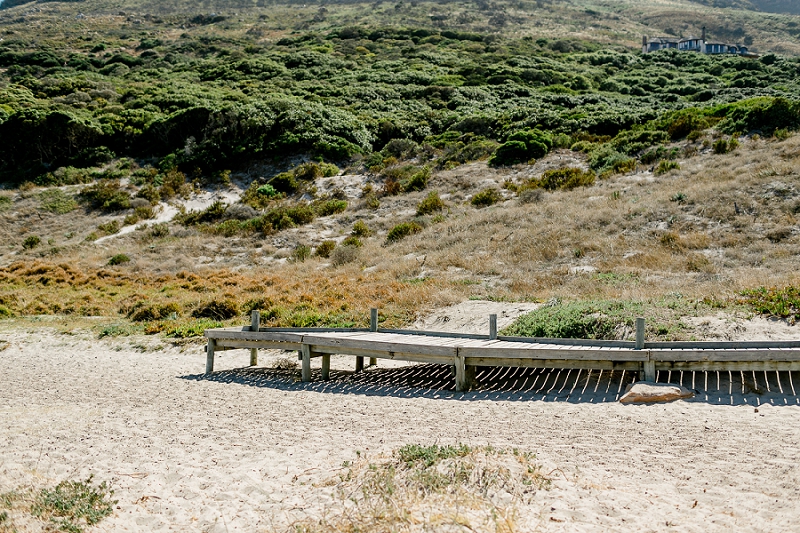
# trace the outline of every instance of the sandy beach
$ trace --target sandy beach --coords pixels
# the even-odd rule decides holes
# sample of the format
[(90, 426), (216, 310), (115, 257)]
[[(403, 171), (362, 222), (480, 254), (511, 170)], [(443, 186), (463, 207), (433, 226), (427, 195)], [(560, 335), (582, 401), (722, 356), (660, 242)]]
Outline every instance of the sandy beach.
[(262, 351), (259, 368), (247, 369), (248, 353), (242, 350), (218, 353), (215, 374), (205, 377), (203, 346), (169, 347), (150, 337), (103, 341), (84, 335), (65, 335), (46, 328), (4, 328), (0, 338), (8, 343), (0, 355), (0, 492), (22, 487), (39, 487), (90, 476), (110, 483), (119, 501), (115, 513), (93, 530), (232, 532), (281, 531), (295, 521), (323, 512), (333, 504), (328, 490), (316, 485), (360, 453), (378, 457), (408, 443), (489, 445), (531, 451), (553, 481), (549, 490), (538, 490), (527, 507), (519, 531), (800, 531), (800, 404), (800, 375), (704, 373), (670, 377), (699, 392), (694, 399), (659, 405), (620, 405), (617, 400), (632, 376), (581, 372), (497, 371), (480, 375), (486, 386), (466, 394), (450, 392), (452, 377), (442, 368), (383, 363), (358, 375), (351, 374), (353, 358), (335, 357), (331, 382), (299, 383), (293, 370), (269, 369), (292, 354)]

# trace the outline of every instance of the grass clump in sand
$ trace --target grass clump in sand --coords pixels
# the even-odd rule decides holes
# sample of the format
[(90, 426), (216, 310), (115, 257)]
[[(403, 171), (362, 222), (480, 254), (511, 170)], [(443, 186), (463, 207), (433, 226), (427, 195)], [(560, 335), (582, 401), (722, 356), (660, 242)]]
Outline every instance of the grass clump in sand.
[(386, 532), (443, 531), (451, 528), (482, 532), (514, 531), (519, 517), (518, 506), (526, 504), (537, 490), (549, 488), (550, 480), (534, 461), (534, 455), (516, 450), (501, 450), (488, 447), (472, 447), (462, 444), (448, 446), (411, 444), (396, 450), (393, 454), (372, 459), (360, 455), (353, 464), (345, 463), (345, 471), (322, 485), (335, 487), (336, 508), (319, 519), (307, 519), (292, 525), (292, 530), (297, 532), (368, 531)]
[(82, 533), (86, 527), (95, 525), (111, 514), (117, 501), (111, 499), (113, 492), (105, 482), (94, 484), (92, 476), (83, 481), (62, 481), (53, 488), (44, 488), (38, 491), (16, 491), (0, 494), (0, 532), (9, 533), (17, 531), (16, 522), (28, 524), (32, 518), (41, 523), (45, 531), (63, 531), (69, 533)]

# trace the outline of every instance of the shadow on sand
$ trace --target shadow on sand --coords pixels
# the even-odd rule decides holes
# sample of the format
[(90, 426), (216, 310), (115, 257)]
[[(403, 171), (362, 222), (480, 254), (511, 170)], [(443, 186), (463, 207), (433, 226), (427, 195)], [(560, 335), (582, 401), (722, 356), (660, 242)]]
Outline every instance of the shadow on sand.
[[(330, 380), (322, 382), (320, 370), (312, 371), (312, 382), (301, 383), (299, 371), (256, 367), (241, 368), (205, 374), (181, 376), (182, 379), (234, 384), (288, 391), (310, 391), (322, 393), (409, 398), (435, 398), (463, 401), (489, 400), (506, 401), (537, 401), (584, 403), (605, 403), (618, 401), (628, 385), (637, 380), (637, 373), (588, 370), (533, 369), (500, 367), (480, 367), (476, 376), (478, 384), (473, 391), (462, 393), (454, 392), (455, 382), (448, 365), (419, 364), (398, 368), (369, 368), (362, 372), (331, 371)], [(663, 383), (675, 383), (696, 391), (696, 397), (688, 401), (722, 405), (800, 405), (794, 383), (800, 376), (799, 372), (746, 372), (711, 371), (707, 372), (659, 372), (657, 381)]]

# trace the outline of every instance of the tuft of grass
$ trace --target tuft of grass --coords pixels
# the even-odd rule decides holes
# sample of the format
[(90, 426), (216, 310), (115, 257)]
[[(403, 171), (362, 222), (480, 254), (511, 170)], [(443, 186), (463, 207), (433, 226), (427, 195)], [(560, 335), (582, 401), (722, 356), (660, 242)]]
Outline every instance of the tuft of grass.
[(13, 205), (13, 200), (9, 197), (0, 195), (0, 213), (10, 209)]
[(371, 458), (359, 453), (356, 461), (343, 463), (343, 471), (323, 485), (335, 485), (334, 497), (341, 505), (321, 520), (307, 519), (293, 524), (294, 530), (303, 532), (364, 531), (416, 531), (422, 523), (431, 531), (516, 531), (517, 506), (528, 502), (536, 491), (549, 488), (551, 480), (544, 474), (531, 453), (487, 447), (471, 447), (461, 444), (450, 446), (430, 446), (411, 444), (397, 450), (389, 456)]

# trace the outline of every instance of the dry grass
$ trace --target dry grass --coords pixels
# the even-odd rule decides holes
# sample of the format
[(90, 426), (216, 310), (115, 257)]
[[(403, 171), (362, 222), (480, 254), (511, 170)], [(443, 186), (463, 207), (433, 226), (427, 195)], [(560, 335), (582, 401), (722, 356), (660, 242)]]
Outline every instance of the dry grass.
[(499, 450), (488, 447), (407, 445), (388, 456), (370, 458), (360, 455), (355, 464), (346, 464), (338, 476), (325, 482), (320, 486), (332, 489), (335, 505), (321, 516), (298, 521), (292, 524), (290, 531), (307, 533), (318, 532), (412, 532), (439, 531), (511, 532), (520, 530), (521, 507), (530, 501), (536, 491), (548, 487), (550, 481), (534, 461), (534, 455), (513, 450)]
[[(223, 237), (171, 224), (168, 232), (136, 231), (99, 244), (85, 242), (86, 232), (115, 217), (99, 216), (80, 208), (63, 215), (42, 210), (38, 190), (17, 193), (11, 207), (0, 213), (0, 232), (9, 244), (0, 252), (0, 315), (61, 314), (71, 316), (99, 315), (121, 319), (143, 301), (151, 305), (177, 304), (177, 316), (125, 327), (189, 337), (203, 325), (190, 315), (213, 300), (233, 302), (241, 318), (252, 308), (259, 308), (269, 325), (365, 325), (369, 307), (380, 307), (385, 325), (407, 325), (428, 309), (468, 298), (504, 300), (591, 299), (655, 299), (677, 293), (689, 298), (734, 299), (742, 289), (798, 284), (800, 193), (800, 135), (781, 141), (744, 139), (734, 152), (718, 156), (696, 143), (697, 155), (679, 160), (681, 169), (657, 176), (645, 168), (599, 181), (593, 186), (567, 191), (543, 192), (536, 202), (524, 203), (502, 184), (523, 183), (560, 164), (581, 168), (583, 155), (561, 150), (534, 164), (496, 170), (479, 161), (432, 175), (428, 190), (383, 198), (379, 209), (357, 208), (268, 236)], [(373, 230), (346, 260), (312, 257), (300, 263), (287, 260), (298, 246), (317, 246), (324, 241), (343, 241), (358, 220)], [(448, 205), (447, 214), (417, 216), (417, 206), (434, 189)], [(483, 210), (469, 205), (470, 196), (488, 187), (499, 189), (506, 199)], [(423, 231), (386, 246), (387, 232), (401, 221), (421, 224)], [(35, 230), (43, 244), (31, 250), (22, 249), (22, 239)], [(126, 254), (132, 261), (110, 268), (106, 263), (117, 254)]]

